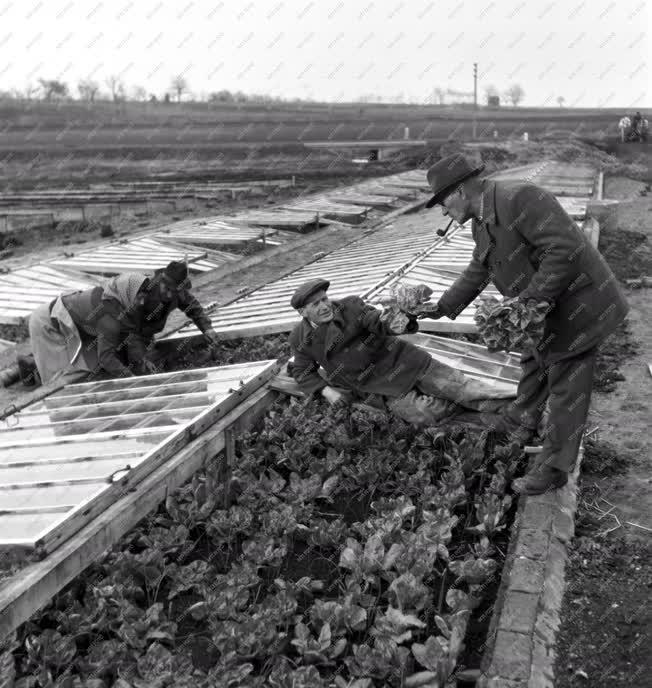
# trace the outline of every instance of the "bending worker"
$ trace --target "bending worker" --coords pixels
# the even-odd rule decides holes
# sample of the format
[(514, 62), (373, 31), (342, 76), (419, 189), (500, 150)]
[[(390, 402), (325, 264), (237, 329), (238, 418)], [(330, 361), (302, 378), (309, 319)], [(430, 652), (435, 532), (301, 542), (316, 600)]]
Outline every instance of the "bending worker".
[(155, 334), (163, 330), (169, 313), (176, 308), (182, 310), (213, 343), (217, 340), (217, 336), (201, 306), (189, 291), (191, 286), (185, 263), (173, 261), (166, 268), (157, 270), (151, 278), (139, 273), (125, 273), (112, 278), (106, 285), (59, 296), (51, 302), (38, 307), (29, 318), (29, 330), (36, 366), (43, 385), (57, 380), (63, 382), (101, 374), (111, 377), (126, 377), (158, 371), (147, 355)]
[(443, 213), (462, 224), (473, 218), (472, 229), (475, 246), (471, 262), (438, 302), (438, 311), (426, 317), (448, 317), (453, 319), (471, 303), (491, 281), (503, 296), (549, 303), (543, 338), (533, 349), (522, 353), (522, 373), (515, 402), (508, 410), (505, 422), (507, 429), (527, 442), (533, 435), (548, 403), (549, 417), (538, 465), (524, 477), (515, 481), (514, 490), (526, 494), (538, 494), (563, 486), (574, 466), (587, 419), (598, 347), (622, 322), (628, 311), (626, 300), (608, 265), (551, 193), (530, 183), (479, 179), (484, 166), (475, 166), (461, 155), (452, 155), (441, 160), (428, 170), (427, 178), (435, 194), (426, 206), (442, 205)]
[[(366, 303), (358, 295), (330, 301), (326, 292), (331, 283), (322, 279), (313, 279), (301, 285), (291, 298), (291, 304), (304, 317), (291, 333), (289, 340), (294, 358), (291, 373), (305, 395), (320, 394), (331, 403), (350, 399), (352, 394), (362, 399), (373, 398), (376, 406), (385, 407), (398, 416), (417, 425), (427, 425), (450, 420), (488, 425), (496, 420), (496, 415), (515, 395), (510, 392), (496, 390), (482, 382), (467, 378), (460, 372), (435, 360), (424, 350), (397, 337), (380, 311)], [(406, 331), (413, 332), (419, 328), (415, 318), (411, 318)], [(320, 365), (324, 372), (324, 378), (318, 373)]]

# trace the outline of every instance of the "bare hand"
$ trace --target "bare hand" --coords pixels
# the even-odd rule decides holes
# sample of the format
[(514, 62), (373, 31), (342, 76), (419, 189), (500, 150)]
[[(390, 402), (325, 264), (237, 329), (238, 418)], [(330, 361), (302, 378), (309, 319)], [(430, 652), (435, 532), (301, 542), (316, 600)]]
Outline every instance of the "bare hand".
[(334, 388), (327, 386), (322, 389), (321, 394), (330, 404), (334, 404), (345, 399), (344, 395), (340, 392)]
[(157, 365), (147, 359), (143, 359), (142, 366), (146, 374), (156, 374), (161, 372)]
[(212, 345), (216, 345), (219, 341), (219, 336), (215, 330), (211, 328), (212, 329), (209, 329), (204, 332), (204, 336), (208, 339), (210, 344)]
[(439, 319), (444, 317), (444, 313), (442, 313), (438, 305), (434, 305), (428, 304), (427, 308), (421, 308), (417, 316), (419, 320), (420, 319), (428, 318), (429, 319)]

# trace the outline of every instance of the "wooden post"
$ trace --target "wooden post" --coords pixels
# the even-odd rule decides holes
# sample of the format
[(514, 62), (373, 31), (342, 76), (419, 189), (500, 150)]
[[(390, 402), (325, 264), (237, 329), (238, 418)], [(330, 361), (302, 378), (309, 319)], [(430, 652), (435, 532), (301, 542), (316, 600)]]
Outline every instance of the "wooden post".
[(227, 509), (230, 507), (229, 486), (232, 474), (232, 468), (235, 462), (235, 439), (233, 427), (227, 427), (224, 432), (225, 443), (224, 460), (222, 475), (224, 490), (224, 508)]

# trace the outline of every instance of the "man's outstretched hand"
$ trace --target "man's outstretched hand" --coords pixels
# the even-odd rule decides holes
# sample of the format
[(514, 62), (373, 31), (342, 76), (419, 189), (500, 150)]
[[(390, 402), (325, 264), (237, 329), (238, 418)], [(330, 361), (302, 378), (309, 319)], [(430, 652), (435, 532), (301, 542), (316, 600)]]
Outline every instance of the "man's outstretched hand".
[(206, 330), (203, 334), (208, 340), (211, 345), (216, 345), (219, 341), (219, 336), (215, 330), (211, 328), (211, 329)]
[(347, 397), (336, 389), (329, 386), (325, 386), (321, 391), (322, 396), (331, 404), (335, 404), (341, 401), (345, 401)]
[(156, 364), (146, 358), (142, 359), (142, 366), (143, 374), (157, 374), (163, 371), (156, 365)]
[(441, 310), (438, 304), (427, 303), (420, 306), (416, 315), (418, 319), (439, 319), (445, 316)]

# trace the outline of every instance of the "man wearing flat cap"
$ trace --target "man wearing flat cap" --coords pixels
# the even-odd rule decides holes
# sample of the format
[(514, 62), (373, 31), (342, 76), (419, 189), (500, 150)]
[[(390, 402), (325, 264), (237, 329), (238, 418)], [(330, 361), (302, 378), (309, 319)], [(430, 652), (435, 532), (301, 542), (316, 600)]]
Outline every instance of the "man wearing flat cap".
[(36, 309), (30, 316), (29, 329), (35, 366), (44, 385), (56, 381), (66, 382), (99, 376), (126, 377), (160, 371), (149, 358), (154, 335), (164, 329), (168, 314), (177, 307), (190, 318), (211, 342), (217, 342), (217, 335), (202, 307), (189, 291), (191, 287), (186, 264), (174, 260), (165, 268), (157, 270), (151, 278), (141, 273), (123, 273), (109, 280), (105, 285), (62, 295)]
[[(347, 296), (338, 300), (330, 300), (327, 294), (330, 283), (323, 279), (312, 279), (298, 287), (291, 299), (291, 304), (304, 318), (294, 328), (289, 339), (294, 358), (290, 372), (306, 396), (320, 394), (331, 403), (358, 397), (384, 410), (386, 404), (391, 412), (410, 422), (426, 425), (449, 420), (489, 424), (496, 421), (496, 412), (502, 409), (513, 394), (496, 390), (480, 381), (471, 380), (458, 371), (435, 360), (424, 350), (396, 336), (403, 333), (392, 330), (387, 316), (357, 296)], [(418, 330), (417, 318), (411, 318), (404, 331), (410, 333)], [(318, 373), (321, 366), (323, 377)]]
[(574, 466), (588, 414), (596, 356), (599, 345), (618, 327), (628, 313), (628, 305), (608, 265), (551, 193), (531, 183), (516, 181), (495, 181), (479, 178), (483, 168), (458, 154), (445, 157), (428, 170), (427, 177), (434, 194), (427, 207), (440, 205), (444, 214), (461, 224), (471, 219), (475, 246), (470, 264), (439, 300), (437, 313), (426, 317), (457, 317), (491, 281), (503, 296), (549, 303), (543, 336), (532, 350), (523, 351), (521, 361), (522, 372), (516, 399), (504, 420), (506, 427), (527, 441), (533, 436), (547, 404), (549, 413), (542, 453), (535, 468), (514, 483), (514, 490), (524, 494), (538, 494), (563, 486)]

